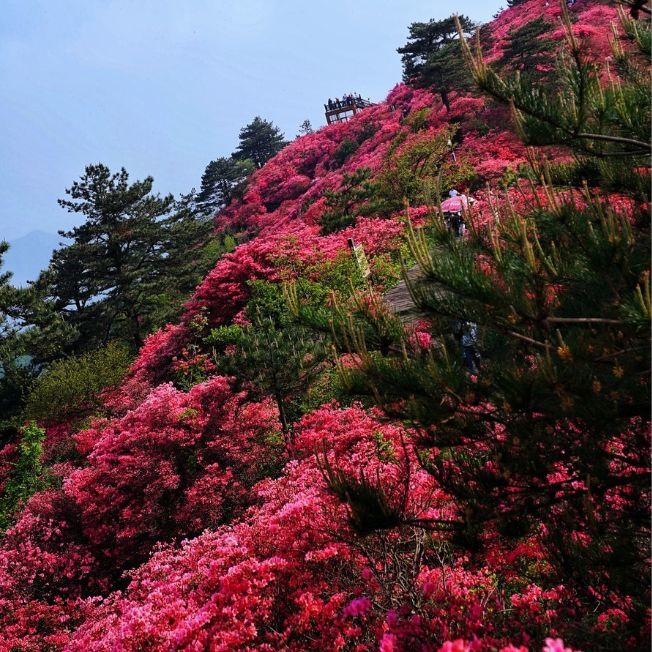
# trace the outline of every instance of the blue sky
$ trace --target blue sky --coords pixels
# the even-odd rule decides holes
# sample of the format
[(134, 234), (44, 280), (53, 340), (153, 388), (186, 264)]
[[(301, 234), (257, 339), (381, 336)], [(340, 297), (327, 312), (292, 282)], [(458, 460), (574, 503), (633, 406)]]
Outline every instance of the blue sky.
[(394, 50), (405, 42), (409, 22), (445, 17), (456, 11), (485, 22), (500, 8), (499, 0), (472, 0), (461, 5), (421, 0), (331, 0), (325, 3), (302, 0), (26, 0), (3, 0), (0, 42), (0, 238), (11, 240), (37, 229), (53, 232), (71, 226), (78, 217), (69, 215), (55, 203), (89, 163), (101, 161), (112, 168), (126, 167), (133, 179), (153, 175), (158, 192), (179, 194), (198, 186), (205, 165), (217, 156), (228, 155), (235, 148), (239, 129), (256, 115), (272, 120), (290, 137), (294, 137), (301, 122), (308, 117), (315, 127), (323, 125), (323, 101), (352, 90), (375, 100), (382, 99), (401, 76), (400, 56)]

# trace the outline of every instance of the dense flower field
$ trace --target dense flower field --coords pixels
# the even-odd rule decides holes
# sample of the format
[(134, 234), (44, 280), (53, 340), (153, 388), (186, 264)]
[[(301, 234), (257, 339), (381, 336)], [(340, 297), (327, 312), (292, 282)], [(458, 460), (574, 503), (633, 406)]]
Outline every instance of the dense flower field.
[[(546, 201), (545, 194), (513, 179), (527, 152), (508, 126), (510, 113), (481, 96), (451, 94), (451, 112), (431, 93), (398, 84), (383, 101), (350, 120), (296, 139), (252, 176), (245, 195), (216, 216), (217, 229), (237, 234), (241, 243), (218, 261), (187, 303), (180, 321), (148, 337), (124, 384), (105, 396), (107, 416), (89, 420), (80, 431), (61, 423), (48, 430), (46, 461), (54, 480), (48, 490), (34, 494), (0, 543), (0, 650), (351, 650), (473, 652), (481, 650), (567, 652), (583, 648), (583, 630), (568, 625), (575, 622), (617, 638), (630, 619), (627, 595), (599, 595), (600, 610), (587, 615), (584, 599), (564, 585), (539, 582), (549, 571), (539, 531), (509, 543), (491, 527), (482, 533), (482, 549), (471, 555), (419, 526), (426, 521), (442, 524), (464, 516), (457, 505), (423, 468), (410, 430), (372, 408), (327, 402), (301, 417), (291, 443), (282, 441), (275, 406), (269, 399), (254, 400), (202, 358), (190, 359), (197, 323), (210, 327), (242, 322), (254, 279), (277, 283), (301, 277), (320, 282), (329, 264), (348, 256), (348, 239), (363, 244), (378, 290), (394, 278), (384, 270), (403, 244), (408, 220), (417, 226), (428, 217), (434, 197), (403, 209), (388, 203), (380, 210), (358, 195), (355, 216), (345, 228), (326, 234), (320, 229), (331, 197), (343, 192), (354, 172), (366, 167), (370, 179), (393, 178), (390, 163), (455, 126), (455, 165), (450, 176), (478, 199), (471, 218), (478, 227), (491, 222), (497, 203), (509, 201), (515, 207)], [(526, 0), (493, 20), (490, 59), (499, 58), (510, 31), (543, 14), (558, 37), (560, 8), (554, 1)], [(609, 54), (608, 33), (616, 11), (608, 4), (577, 0), (575, 29), (599, 59)], [(382, 495), (389, 526), (364, 533), (365, 525), (333, 488), (347, 484)], [(203, 377), (186, 392), (174, 384), (175, 377), (199, 363)], [(0, 483), (7, 478), (16, 447), (0, 449)], [(416, 327), (413, 346), (427, 348), (430, 335)], [(613, 437), (626, 465), (630, 439)], [(611, 497), (614, 509), (631, 498), (615, 489)], [(356, 145), (341, 164), (338, 156), (345, 140)], [(566, 471), (560, 466), (541, 481), (556, 483)], [(640, 644), (641, 638), (622, 639), (622, 650)], [(510, 187), (499, 197), (485, 185)], [(394, 513), (401, 513), (400, 526), (389, 527)]]

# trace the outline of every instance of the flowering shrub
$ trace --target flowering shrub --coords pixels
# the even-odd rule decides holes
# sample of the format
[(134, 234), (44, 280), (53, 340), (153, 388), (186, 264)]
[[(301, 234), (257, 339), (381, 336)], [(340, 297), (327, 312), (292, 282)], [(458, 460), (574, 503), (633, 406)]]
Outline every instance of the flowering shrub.
[[(451, 93), (448, 113), (434, 94), (399, 84), (380, 102), (351, 119), (297, 139), (252, 175), (246, 192), (216, 217), (216, 228), (235, 233), (240, 245), (218, 261), (187, 303), (179, 324), (169, 325), (147, 338), (123, 383), (102, 394), (102, 416), (89, 419), (78, 433), (68, 421), (49, 426), (43, 450), (50, 488), (31, 496), (0, 543), (0, 649), (135, 650), (343, 650), (397, 652), (474, 652), (482, 650), (568, 652), (591, 638), (605, 649), (641, 647), (649, 634), (633, 630), (635, 604), (630, 595), (606, 590), (604, 566), (572, 569), (590, 580), (581, 596), (553, 573), (548, 559), (562, 545), (599, 560), (617, 559), (607, 540), (590, 536), (629, 509), (646, 503), (624, 480), (646, 474), (647, 424), (632, 421), (630, 430), (610, 437), (612, 487), (598, 500), (591, 493), (592, 478), (578, 477), (569, 463), (543, 468), (539, 482), (593, 506), (591, 523), (568, 523), (565, 541), (552, 540), (546, 522), (516, 535), (492, 526), (477, 534), (477, 547), (459, 545), (450, 531), (469, 517), (425, 468), (433, 461), (418, 451), (418, 437), (406, 425), (361, 406), (318, 405), (334, 395), (321, 393), (281, 447), (277, 413), (270, 400), (253, 401), (235, 390), (232, 380), (221, 376), (199, 344), (212, 326), (250, 325), (246, 310), (255, 280), (279, 283), (302, 277), (338, 291), (354, 277), (348, 239), (363, 245), (372, 273), (368, 280), (380, 294), (384, 284), (398, 280), (407, 216), (416, 228), (428, 224), (434, 213), (434, 170), (428, 170), (428, 183), (412, 190), (413, 205), (400, 210), (408, 178), (394, 173), (395, 205), (380, 207), (373, 194), (354, 199), (347, 215), (349, 226), (326, 236), (319, 233), (329, 206), (326, 193), (342, 193), (347, 179), (364, 167), (375, 184), (402, 163), (413, 164), (436, 141), (451, 184), (473, 185), (474, 204), (467, 221), (487, 238), (496, 218), (550, 202), (547, 193), (518, 179), (527, 152), (507, 126), (509, 113), (479, 97)], [(500, 14), (492, 24), (488, 58), (499, 60), (512, 31), (542, 14), (556, 37), (560, 6), (555, 2), (525, 0)], [(424, 434), (438, 444), (430, 449), (452, 478), (458, 477), (462, 463), (478, 463), (485, 479), (516, 487), (482, 441), (454, 457), (435, 428)], [(608, 57), (608, 26), (615, 13), (609, 5), (577, 0), (575, 31), (597, 57)], [(430, 323), (419, 322), (408, 327), (406, 351), (425, 363), (439, 345)], [(0, 489), (5, 487), (17, 458), (16, 446), (0, 447)], [(613, 193), (601, 199), (632, 220), (634, 208), (628, 198)], [(492, 417), (492, 406), (469, 405), (459, 418)], [(560, 286), (549, 284), (540, 307), (548, 308), (560, 300)], [(362, 355), (345, 355), (338, 363), (344, 373), (365, 363)], [(389, 309), (353, 294), (361, 314)], [(486, 258), (477, 257), (475, 265), (499, 286), (500, 279)], [(569, 451), (582, 434), (575, 423), (563, 425)], [(568, 189), (557, 197), (583, 207), (581, 194)], [(504, 195), (481, 188), (487, 180), (510, 186)], [(454, 122), (456, 163), (449, 154), (446, 134)], [(486, 437), (506, 441), (505, 429), (484, 426)], [(553, 500), (549, 518), (563, 520), (564, 515)], [(237, 365), (238, 347), (225, 350)], [(550, 157), (560, 161), (567, 154), (550, 150)], [(614, 362), (613, 376), (624, 373)]]

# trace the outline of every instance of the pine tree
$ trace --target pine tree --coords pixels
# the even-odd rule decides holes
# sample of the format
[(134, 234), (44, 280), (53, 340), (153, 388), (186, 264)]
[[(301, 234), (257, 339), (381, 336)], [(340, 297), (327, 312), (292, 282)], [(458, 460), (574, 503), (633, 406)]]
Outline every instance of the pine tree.
[[(10, 284), (11, 273), (0, 273), (0, 440), (14, 438), (21, 421), (21, 412), (26, 398), (35, 379), (47, 363), (65, 354), (78, 333), (64, 321), (51, 304), (46, 301), (37, 287), (15, 288)], [(9, 248), (6, 242), (0, 242), (0, 269), (2, 265), (2, 254)]]
[(196, 205), (198, 210), (205, 215), (213, 216), (223, 208), (229, 204), (232, 199), (243, 192), (248, 177), (255, 167), (254, 163), (248, 159), (240, 160), (233, 158), (220, 157), (209, 163), (202, 176), (201, 187), (196, 199)]
[(240, 130), (239, 139), (239, 144), (232, 158), (239, 160), (251, 160), (258, 169), (264, 166), (265, 162), (277, 154), (287, 144), (281, 131), (269, 121), (256, 116), (253, 121)]
[(300, 415), (299, 400), (326, 358), (326, 351), (319, 337), (317, 341), (313, 332), (293, 319), (279, 286), (261, 281), (251, 282), (252, 295), (245, 312), (251, 324), (243, 327), (231, 326), (214, 329), (206, 341), (219, 353), (228, 345), (235, 345), (236, 352), (217, 354), (218, 367), (225, 373), (232, 375), (254, 395), (271, 395), (278, 409), (281, 428), (287, 439), (291, 436), (292, 423)]
[[(509, 202), (495, 204), (495, 222), (485, 229), (473, 229), (463, 242), (453, 237), (441, 222), (434, 223), (427, 241), (423, 232), (411, 233), (410, 247), (423, 275), (410, 285), (418, 307), (431, 322), (435, 345), (429, 352), (412, 350), (406, 338), (394, 345), (402, 356), (380, 355), (350, 326), (352, 348), (360, 357), (360, 371), (342, 374), (353, 392), (367, 391), (382, 403), (388, 413), (410, 421), (419, 430), (422, 464), (457, 501), (460, 511), (451, 537), (459, 545), (477, 551), (483, 531), (497, 531), (504, 537), (538, 536), (547, 554), (543, 583), (571, 585), (584, 602), (586, 615), (630, 601), (628, 631), (635, 637), (644, 625), (647, 602), (640, 581), (648, 556), (649, 505), (650, 325), (651, 321), (649, 181), (648, 173), (650, 100), (647, 85), (649, 27), (622, 17), (624, 26), (645, 57), (640, 63), (616, 41), (613, 51), (622, 74), (605, 87), (600, 84), (601, 72), (585, 55), (565, 12), (566, 54), (561, 60), (559, 96), (548, 97), (519, 76), (503, 79), (482, 61), (482, 55), (464, 51), (477, 83), (497, 100), (512, 103), (518, 131), (526, 142), (565, 145), (577, 156), (577, 170), (593, 169), (593, 188), (569, 174), (575, 193), (552, 186), (554, 167), (533, 158), (534, 176), (541, 185), (532, 186), (530, 204), (517, 211)], [(455, 321), (478, 324), (482, 359), (477, 376), (469, 373), (452, 332)], [(607, 189), (617, 172), (630, 178), (628, 212), (611, 204)], [(598, 646), (607, 649), (616, 642), (587, 625)], [(590, 588), (600, 586), (599, 596)]]
[(184, 303), (195, 288), (212, 268), (227, 249), (215, 231), (214, 215), (204, 213), (196, 208), (195, 197), (183, 196), (175, 203), (173, 210), (162, 226), (165, 230), (164, 253), (159, 269), (159, 275), (151, 287), (150, 306), (142, 324), (149, 330), (161, 327), (173, 320), (180, 314)]
[(556, 45), (552, 39), (543, 37), (552, 31), (552, 27), (544, 18), (537, 18), (514, 30), (509, 32), (509, 41), (503, 52), (500, 63), (526, 74), (531, 79), (539, 79), (546, 75), (546, 71), (540, 68), (545, 67), (552, 68), (554, 50)]
[(54, 301), (58, 310), (80, 331), (80, 348), (90, 348), (118, 337), (140, 346), (149, 326), (147, 316), (152, 304), (153, 290), (164, 274), (169, 238), (167, 225), (175, 201), (171, 195), (162, 198), (151, 194), (153, 182), (152, 177), (130, 184), (128, 172), (123, 168), (113, 175), (105, 165), (87, 165), (84, 175), (66, 191), (71, 199), (60, 199), (59, 204), (70, 212), (82, 214), (86, 219), (81, 225), (59, 234), (73, 242), (54, 253), (51, 265), (40, 281)]
[(299, 137), (314, 133), (314, 129), (313, 128), (310, 120), (306, 118), (299, 127), (299, 134), (296, 136)]
[[(454, 90), (460, 91), (470, 87), (472, 80), (463, 62), (457, 41), (458, 35), (454, 19), (451, 17), (440, 21), (432, 20), (426, 23), (412, 23), (409, 27), (409, 35), (407, 44), (397, 50), (402, 56), (404, 81), (417, 87), (430, 88), (441, 96), (442, 101), (446, 108), (450, 109), (449, 93)], [(468, 17), (461, 16), (460, 20), (465, 32), (470, 34), (476, 26)]]

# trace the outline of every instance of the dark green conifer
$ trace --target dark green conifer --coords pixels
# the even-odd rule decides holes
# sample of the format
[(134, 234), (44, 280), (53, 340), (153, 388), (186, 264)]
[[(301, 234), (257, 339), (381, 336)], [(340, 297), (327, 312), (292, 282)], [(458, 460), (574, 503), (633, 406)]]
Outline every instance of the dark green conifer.
[(202, 176), (200, 190), (196, 198), (197, 209), (203, 214), (213, 216), (223, 208), (228, 205), (233, 198), (240, 195), (244, 189), (248, 177), (255, 167), (253, 162), (247, 158), (242, 160), (231, 157), (219, 157), (208, 164)]
[[(556, 44), (552, 39), (544, 37), (552, 31), (552, 26), (544, 19), (539, 17), (514, 30), (509, 32), (509, 41), (503, 52), (500, 63), (508, 66), (514, 70), (519, 70), (530, 79), (540, 79), (546, 76), (552, 66)], [(544, 70), (545, 66), (549, 70)]]
[(165, 274), (169, 240), (168, 221), (174, 206), (174, 198), (170, 195), (163, 197), (151, 194), (153, 182), (152, 176), (130, 184), (128, 172), (123, 168), (117, 173), (111, 173), (108, 167), (98, 164), (86, 166), (84, 175), (66, 191), (71, 199), (60, 199), (59, 204), (70, 212), (82, 214), (86, 220), (69, 231), (59, 233), (73, 242), (54, 253), (51, 266), (42, 276), (40, 281), (54, 301), (57, 309), (80, 331), (80, 348), (90, 348), (115, 338), (122, 338), (138, 348), (151, 325), (148, 318), (157, 284)]
[(277, 154), (287, 143), (281, 131), (271, 122), (256, 116), (252, 121), (240, 130), (239, 139), (239, 144), (233, 157), (238, 160), (252, 160), (256, 168), (261, 168), (265, 162)]
[[(420, 22), (412, 23), (409, 27), (409, 35), (407, 44), (397, 50), (402, 56), (404, 81), (417, 87), (428, 88), (439, 94), (445, 107), (450, 109), (449, 93), (454, 90), (460, 91), (470, 87), (472, 80), (463, 62), (458, 44), (455, 42), (459, 39), (453, 16), (439, 21), (432, 20), (426, 23)], [(461, 15), (460, 20), (465, 32), (471, 33), (476, 25), (467, 17)]]

